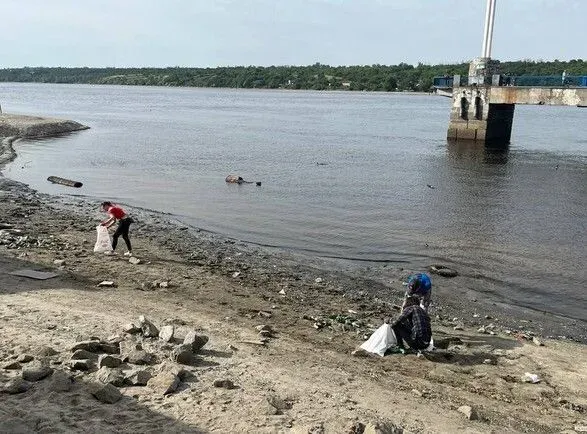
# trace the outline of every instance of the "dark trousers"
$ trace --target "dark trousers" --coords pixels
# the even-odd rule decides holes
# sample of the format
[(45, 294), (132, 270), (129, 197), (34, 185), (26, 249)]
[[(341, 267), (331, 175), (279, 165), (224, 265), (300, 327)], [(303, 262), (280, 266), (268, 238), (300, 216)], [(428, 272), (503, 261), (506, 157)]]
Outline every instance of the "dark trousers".
[(420, 339), (412, 339), (412, 329), (403, 324), (398, 324), (392, 327), (397, 339), (399, 348), (404, 348), (403, 341), (405, 341), (411, 349), (418, 350), (426, 349), (429, 345), (429, 343), (425, 343)]
[(118, 242), (118, 239), (121, 235), (126, 244), (128, 251), (131, 252), (132, 250), (131, 243), (129, 237), (129, 231), (130, 225), (133, 221), (129, 216), (119, 221), (118, 226), (112, 237), (112, 249), (115, 250)]

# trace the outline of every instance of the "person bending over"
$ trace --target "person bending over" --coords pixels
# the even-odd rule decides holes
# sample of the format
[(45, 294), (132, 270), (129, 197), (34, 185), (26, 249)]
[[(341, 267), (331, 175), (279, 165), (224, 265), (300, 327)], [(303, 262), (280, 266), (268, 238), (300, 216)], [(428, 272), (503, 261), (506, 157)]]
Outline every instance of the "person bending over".
[(429, 306), (431, 302), (431, 295), (432, 285), (430, 277), (424, 273), (417, 273), (408, 277), (407, 287), (408, 287), (402, 307), (402, 312), (406, 305), (406, 301), (408, 297), (416, 297), (418, 298), (423, 309), (428, 313)]
[(412, 350), (423, 350), (429, 347), (432, 337), (430, 318), (426, 312), (420, 305), (420, 298), (415, 296), (407, 296), (405, 302), (405, 306), (399, 317), (393, 323), (389, 318), (384, 321), (391, 325), (397, 339), (397, 344), (399, 348), (404, 349), (404, 340)]
[(134, 222), (121, 207), (105, 200), (101, 205), (103, 211), (109, 214), (109, 218), (100, 224), (108, 228), (118, 221), (118, 226), (112, 237), (112, 254), (116, 249), (119, 237), (122, 236), (126, 244), (128, 250), (125, 254), (125, 256), (132, 256), (132, 251), (131, 242), (129, 236), (129, 232), (130, 224)]

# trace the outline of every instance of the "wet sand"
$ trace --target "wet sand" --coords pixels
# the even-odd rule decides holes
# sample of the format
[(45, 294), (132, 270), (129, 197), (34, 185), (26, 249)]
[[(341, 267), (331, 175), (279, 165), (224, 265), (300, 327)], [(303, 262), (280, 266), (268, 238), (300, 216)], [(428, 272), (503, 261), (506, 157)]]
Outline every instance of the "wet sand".
[[(211, 338), (201, 361), (189, 368), (196, 379), (183, 381), (179, 391), (164, 398), (145, 388), (122, 388), (124, 399), (113, 405), (98, 403), (86, 390), (95, 373), (74, 373), (74, 388), (65, 392), (53, 392), (45, 379), (20, 395), (3, 395), (4, 411), (13, 412), (15, 424), (81, 432), (75, 421), (84, 418), (100, 419), (96, 428), (104, 432), (143, 429), (144, 417), (152, 419), (151, 431), (170, 429), (180, 432), (351, 432), (352, 424), (384, 422), (404, 427), (408, 432), (558, 432), (584, 423), (587, 398), (582, 386), (587, 379), (587, 349), (566, 339), (546, 340), (541, 336), (563, 336), (585, 342), (585, 324), (512, 306), (484, 303), (482, 295), (460, 290), (461, 278), (435, 278), (432, 314), (435, 339), (449, 346), (419, 359), (416, 355), (354, 358), (348, 354), (387, 316), (394, 315), (403, 295), (402, 281), (412, 270), (390, 267), (384, 276), (374, 275), (368, 267), (350, 272), (338, 269), (328, 261), (254, 247), (179, 223), (171, 216), (140, 209), (129, 209), (136, 222), (130, 229), (138, 264), (130, 264), (127, 257), (94, 254), (95, 227), (101, 217), (97, 200), (54, 197), (37, 193), (20, 184), (0, 177), (0, 222), (11, 227), (0, 236), (0, 323), (3, 344), (0, 356), (2, 364), (48, 344), (58, 353), (44, 359), (57, 369), (69, 373), (69, 348), (79, 335), (107, 338), (143, 313), (159, 325), (169, 323), (200, 330)], [(6, 274), (20, 268), (57, 271), (59, 277), (42, 282)], [(266, 324), (276, 332), (263, 346), (245, 342), (258, 341), (256, 326)], [(239, 387), (231, 390), (212, 387), (216, 378), (231, 378)], [(475, 407), (480, 420), (469, 420), (456, 409), (462, 405)], [(542, 380), (537, 384), (523, 383), (520, 378), (526, 372), (536, 373)], [(0, 370), (2, 384), (20, 372)], [(285, 403), (282, 409), (265, 404), (276, 396)], [(115, 288), (97, 288), (103, 279), (115, 282)], [(537, 347), (531, 337), (536, 336), (547, 345)], [(165, 359), (163, 349), (156, 356)]]

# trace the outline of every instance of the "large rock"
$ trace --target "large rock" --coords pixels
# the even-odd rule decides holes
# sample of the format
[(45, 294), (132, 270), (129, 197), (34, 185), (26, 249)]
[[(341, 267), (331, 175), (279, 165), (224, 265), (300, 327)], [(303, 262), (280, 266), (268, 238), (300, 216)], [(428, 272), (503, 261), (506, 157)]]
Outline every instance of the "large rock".
[(184, 344), (191, 345), (193, 351), (198, 351), (208, 342), (209, 338), (203, 335), (197, 335), (195, 331), (191, 331), (187, 333), (184, 339)]
[(165, 395), (172, 393), (176, 390), (180, 383), (179, 377), (173, 373), (168, 371), (164, 371), (152, 378), (148, 381), (147, 386), (151, 388), (154, 392), (158, 394)]
[(98, 400), (104, 403), (112, 404), (118, 402), (122, 398), (122, 394), (120, 392), (116, 387), (111, 384), (98, 384), (93, 385), (92, 395)]
[(2, 365), (2, 369), (7, 370), (20, 370), (22, 367), (21, 363), (18, 362), (13, 360), (5, 363)]
[(102, 353), (115, 354), (119, 353), (119, 346), (116, 344), (114, 344), (97, 340), (89, 340), (76, 343), (71, 349), (74, 352), (78, 350), (84, 350), (89, 352), (98, 354)]
[(173, 361), (182, 364), (187, 365), (191, 365), (195, 362), (195, 358), (192, 349), (192, 345), (188, 344), (182, 344), (174, 348), (171, 354)]
[(115, 368), (121, 365), (123, 361), (119, 358), (111, 355), (105, 354), (99, 357), (98, 362), (98, 367), (100, 368), (104, 367), (111, 368)]
[(125, 375), (118, 369), (114, 369), (106, 367), (101, 367), (96, 373), (96, 379), (102, 383), (107, 384), (111, 384), (118, 387), (122, 387), (125, 382)]
[(58, 352), (52, 348), (48, 346), (43, 346), (37, 350), (35, 354), (40, 357), (50, 357), (58, 354)]
[(60, 370), (54, 372), (51, 378), (50, 385), (50, 390), (57, 392), (65, 392), (70, 390), (73, 382), (71, 376)]
[(163, 326), (159, 332), (159, 338), (165, 342), (169, 342), (173, 340), (175, 329), (173, 325), (165, 325), (167, 326)]
[(87, 371), (93, 368), (93, 363), (91, 360), (85, 359), (77, 360), (73, 359), (75, 360), (70, 360), (69, 364), (72, 370), (79, 371)]
[(9, 394), (16, 394), (26, 392), (32, 385), (31, 383), (22, 379), (17, 377), (10, 380), (3, 387), (2, 391)]
[(159, 331), (157, 327), (151, 322), (143, 316), (141, 315), (139, 318), (139, 324), (141, 328), (143, 336), (148, 337), (158, 337), (159, 333)]
[(151, 354), (143, 350), (135, 350), (128, 354), (126, 358), (127, 361), (132, 364), (143, 365), (148, 365), (154, 363), (154, 356)]
[(142, 332), (141, 328), (137, 326), (133, 323), (129, 323), (123, 328), (123, 332), (129, 334), (136, 334)]
[(39, 362), (34, 362), (29, 364), (23, 369), (22, 374), (22, 379), (29, 381), (38, 381), (43, 379), (47, 377), (53, 373), (53, 369), (46, 365), (42, 364)]
[(33, 360), (34, 360), (34, 357), (32, 355), (26, 354), (22, 354), (18, 356), (16, 360), (21, 363), (28, 363)]
[(88, 340), (84, 341), (78, 342), (71, 348), (72, 353), (78, 350), (83, 350), (87, 351), (91, 353), (99, 353), (101, 352), (100, 347), (100, 341), (98, 340)]
[(99, 356), (97, 354), (83, 349), (79, 349), (75, 351), (74, 351), (70, 359), (73, 360), (94, 359), (95, 359)]
[(152, 377), (151, 373), (146, 370), (142, 370), (138, 369), (140, 370), (135, 370), (127, 373), (125, 377), (125, 383), (135, 386), (146, 386), (148, 382)]
[(137, 350), (142, 350), (142, 345), (139, 343), (135, 342), (131, 340), (127, 340), (125, 341), (121, 341), (119, 344), (119, 350), (121, 357), (123, 361), (127, 360), (127, 359), (129, 355)]
[(478, 415), (475, 409), (470, 406), (465, 405), (458, 408), (457, 411), (465, 415), (466, 418), (470, 420), (476, 420), (478, 419)]

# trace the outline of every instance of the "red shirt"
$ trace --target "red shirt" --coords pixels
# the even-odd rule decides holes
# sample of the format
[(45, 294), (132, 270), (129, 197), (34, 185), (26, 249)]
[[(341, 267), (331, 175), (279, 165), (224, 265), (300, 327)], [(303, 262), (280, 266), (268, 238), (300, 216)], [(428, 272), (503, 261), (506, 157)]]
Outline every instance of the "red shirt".
[(120, 220), (126, 217), (126, 215), (125, 211), (121, 208), (117, 206), (111, 206), (108, 210), (107, 212), (112, 216), (118, 220)]

